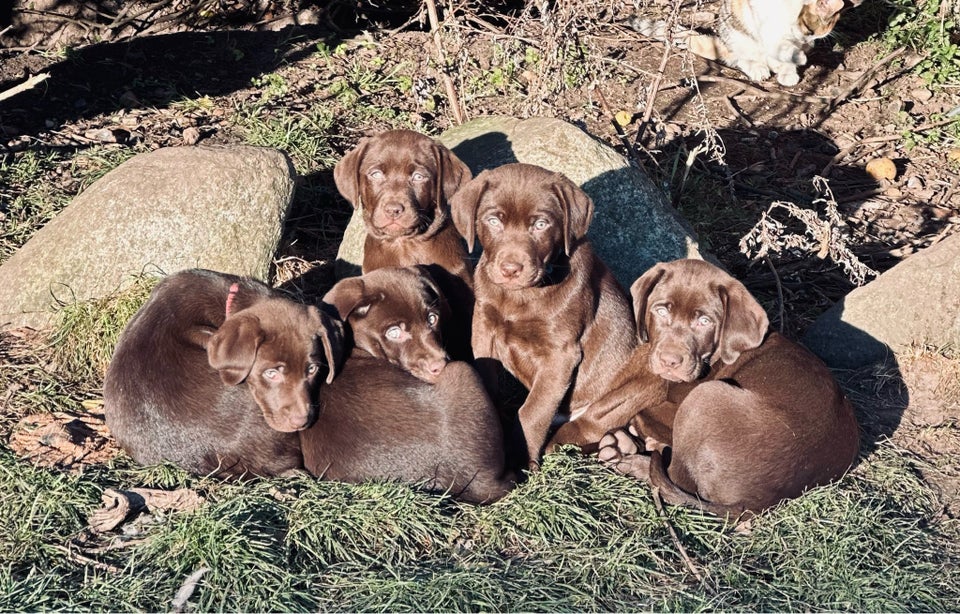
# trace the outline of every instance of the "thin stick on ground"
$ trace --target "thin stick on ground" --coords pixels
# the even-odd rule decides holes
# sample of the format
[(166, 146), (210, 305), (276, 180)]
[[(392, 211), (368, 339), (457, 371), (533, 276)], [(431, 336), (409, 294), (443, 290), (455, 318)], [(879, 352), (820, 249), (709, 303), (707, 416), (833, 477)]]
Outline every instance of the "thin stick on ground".
[(655, 507), (660, 517), (681, 557), (687, 569), (693, 574), (708, 593), (713, 594), (714, 592), (713, 587), (706, 582), (704, 577), (697, 568), (693, 561), (680, 541), (678, 535), (666, 516), (660, 496), (659, 487), (653, 487), (653, 499)]
[(668, 35), (661, 61), (647, 97), (644, 113), (639, 128), (637, 137), (637, 141), (641, 143), (653, 113), (654, 104), (664, 76), (668, 60), (673, 50), (673, 30), (678, 18), (679, 10), (682, 4), (681, 2), (676, 2), (666, 25)]
[(39, 73), (31, 77), (21, 84), (0, 92), (0, 101), (10, 98), (24, 91), (31, 89), (44, 81), (49, 77), (49, 73)]
[(66, 554), (69, 559), (80, 564), (88, 565), (100, 570), (106, 571), (112, 574), (119, 574), (122, 570), (115, 566), (95, 560), (79, 553), (66, 546), (60, 545), (54, 545), (56, 549)]
[(769, 256), (765, 256), (764, 258), (773, 275), (776, 285), (778, 300), (779, 332), (782, 334), (784, 330), (785, 323), (784, 322), (785, 315), (784, 310), (784, 300), (782, 283), (773, 262)]
[(459, 125), (465, 122), (464, 113), (459, 100), (454, 83), (448, 72), (448, 67), (439, 29), (439, 20), (435, 0), (425, 0), (427, 8), (428, 16), (437, 52), (438, 61), (449, 104), (453, 112), (455, 121)]
[(907, 47), (902, 47), (882, 58), (869, 69), (858, 79), (845, 88), (832, 99), (828, 105), (827, 112), (832, 111), (843, 102), (862, 91), (882, 68), (888, 67), (891, 62), (907, 52)]

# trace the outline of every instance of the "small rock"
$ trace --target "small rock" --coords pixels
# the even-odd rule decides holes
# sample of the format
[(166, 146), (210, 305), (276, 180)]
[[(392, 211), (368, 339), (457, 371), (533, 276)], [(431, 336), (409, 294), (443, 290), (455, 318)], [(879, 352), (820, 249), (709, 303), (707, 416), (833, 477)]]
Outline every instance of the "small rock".
[(884, 191), (884, 195), (890, 198), (897, 199), (902, 196), (902, 192), (898, 188), (892, 187)]
[(866, 172), (879, 181), (884, 179), (893, 181), (896, 177), (897, 173), (896, 164), (890, 159), (885, 157), (881, 157), (870, 160), (865, 167)]
[(955, 162), (960, 162), (960, 148), (951, 148), (947, 153), (948, 160)]
[(183, 130), (182, 136), (184, 144), (189, 146), (194, 145), (199, 141), (200, 137), (200, 132), (198, 128), (191, 126)]
[(921, 103), (926, 103), (933, 97), (933, 93), (929, 89), (925, 88), (918, 88), (910, 91), (910, 95), (914, 101)]
[(103, 143), (116, 143), (117, 139), (112, 130), (101, 128), (100, 129), (88, 130), (84, 132), (84, 138)]
[(907, 187), (913, 190), (919, 190), (924, 188), (925, 184), (922, 178), (918, 176), (914, 175), (909, 177), (907, 181)]

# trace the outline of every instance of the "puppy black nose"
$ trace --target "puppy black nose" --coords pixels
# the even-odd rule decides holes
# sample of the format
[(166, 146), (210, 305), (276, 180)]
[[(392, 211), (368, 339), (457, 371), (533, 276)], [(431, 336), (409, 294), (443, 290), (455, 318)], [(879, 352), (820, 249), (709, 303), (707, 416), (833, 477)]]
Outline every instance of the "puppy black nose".
[(388, 216), (392, 218), (396, 218), (400, 216), (404, 211), (404, 207), (400, 204), (388, 204), (384, 206), (384, 211)]
[(516, 262), (506, 261), (501, 263), (500, 264), (500, 270), (502, 275), (506, 278), (516, 277), (523, 269), (523, 265)]
[(683, 363), (683, 356), (677, 353), (665, 352), (661, 352), (659, 356), (659, 360), (664, 367), (671, 369), (678, 367)]

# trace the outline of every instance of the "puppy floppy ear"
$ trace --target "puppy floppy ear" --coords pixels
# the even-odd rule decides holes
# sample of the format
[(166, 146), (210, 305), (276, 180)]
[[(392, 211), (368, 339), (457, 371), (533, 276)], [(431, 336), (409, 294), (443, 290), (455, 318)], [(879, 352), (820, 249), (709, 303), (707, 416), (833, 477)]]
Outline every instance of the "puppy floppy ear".
[(315, 307), (311, 307), (317, 310), (321, 325), (317, 332), (321, 339), (328, 368), (326, 383), (331, 383), (339, 367), (343, 356), (344, 340), (343, 323)]
[(430, 265), (416, 265), (415, 267), (420, 273), (429, 293), (436, 297), (437, 305), (440, 312), (441, 322), (447, 323), (452, 316), (452, 312), (445, 292), (443, 291), (441, 282), (445, 281), (447, 285), (452, 284), (456, 284), (461, 280), (438, 264), (432, 264)]
[(591, 222), (594, 210), (594, 204), (592, 200), (583, 190), (562, 174), (555, 173), (555, 180), (553, 184), (554, 191), (562, 206), (563, 216), (563, 232), (565, 253), (569, 256), (571, 248), (576, 240), (585, 236)]
[(341, 320), (346, 322), (349, 316), (356, 311), (362, 316), (369, 308), (369, 303), (362, 305), (366, 298), (364, 280), (360, 277), (349, 277), (338, 282), (322, 297), (322, 302), (334, 306)]
[(769, 326), (769, 319), (764, 309), (741, 282), (731, 278), (725, 283), (718, 285), (717, 290), (722, 303), (724, 316), (719, 335), (720, 359), (727, 364), (735, 362), (742, 352), (759, 347), (766, 336)]
[(437, 141), (434, 141), (435, 156), (437, 163), (438, 178), (437, 183), (437, 206), (441, 207), (443, 203), (448, 203), (457, 191), (464, 185), (472, 179), (472, 173), (467, 165), (463, 162), (448, 148)]
[(356, 208), (360, 205), (360, 198), (359, 194), (360, 186), (359, 168), (370, 142), (370, 138), (363, 138), (355, 148), (349, 152), (334, 166), (334, 180), (340, 194)]
[(456, 228), (466, 241), (468, 253), (472, 253), (476, 237), (476, 217), (480, 201), (488, 186), (486, 170), (468, 182), (453, 195), (449, 202), (453, 221)]
[(663, 263), (659, 263), (648, 270), (631, 285), (631, 293), (637, 330), (641, 342), (646, 343), (649, 339), (649, 334), (646, 324), (646, 314), (648, 298), (656, 284), (660, 281), (666, 270), (666, 268)]
[(256, 316), (242, 314), (227, 318), (217, 331), (212, 336), (207, 345), (208, 363), (218, 371), (224, 384), (231, 385), (238, 385), (246, 379), (252, 370), (258, 349), (265, 338), (259, 320)]

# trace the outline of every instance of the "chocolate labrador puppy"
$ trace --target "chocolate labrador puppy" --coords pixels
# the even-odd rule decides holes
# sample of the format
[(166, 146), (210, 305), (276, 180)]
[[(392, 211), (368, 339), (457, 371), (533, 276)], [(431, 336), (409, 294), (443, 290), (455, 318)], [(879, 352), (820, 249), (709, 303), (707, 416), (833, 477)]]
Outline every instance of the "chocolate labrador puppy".
[[(478, 362), (485, 359), (505, 368), (527, 388), (528, 394), (518, 413), (528, 464), (535, 468), (557, 413), (568, 422), (555, 434), (553, 443), (595, 444), (602, 432), (592, 441), (582, 439), (580, 434), (592, 431), (578, 426), (596, 420), (619, 420), (608, 414), (598, 416), (591, 406), (608, 390), (637, 343), (628, 297), (584, 237), (593, 213), (593, 202), (581, 189), (563, 175), (533, 165), (515, 163), (482, 172), (458, 192), (450, 202), (454, 221), (471, 251), (477, 238), (484, 250), (475, 271), (475, 303), (472, 345)], [(633, 413), (626, 413), (620, 425)]]
[(609, 434), (601, 443), (600, 457), (619, 470), (644, 479), (648, 476), (666, 502), (691, 506), (719, 515), (737, 516), (746, 511), (756, 512), (841, 476), (855, 462), (859, 446), (859, 430), (851, 406), (823, 362), (805, 348), (768, 329), (768, 319), (762, 307), (741, 283), (708, 262), (690, 259), (658, 264), (637, 280), (631, 288), (640, 336), (651, 346), (646, 369), (666, 381), (668, 401), (676, 405), (668, 467), (662, 445), (651, 444), (641, 423), (630, 426), (653, 450), (649, 458), (640, 454), (637, 444), (623, 431)]
[(300, 433), (305, 467), (317, 477), (354, 482), (375, 479), (390, 479), (423, 486), (432, 491), (445, 491), (466, 502), (490, 503), (504, 496), (512, 486), (512, 478), (504, 469), (503, 435), (497, 414), (476, 372), (465, 362), (446, 362), (440, 331), (441, 320), (448, 316), (440, 290), (422, 267), (386, 268), (338, 282), (324, 298), (348, 324), (355, 344), (337, 380), (320, 391), (321, 414), (314, 426)]
[(448, 201), (461, 186), (471, 179), (471, 171), (457, 156), (436, 140), (411, 130), (392, 130), (364, 139), (334, 167), (334, 180), (341, 195), (361, 211), (367, 231), (362, 268), (364, 274), (382, 267), (424, 265), (431, 266), (431, 274), (442, 289), (457, 317), (464, 325), (459, 332), (449, 331), (448, 338), (455, 356), (469, 360), (469, 323), (473, 308), (472, 268), (462, 239), (450, 221)]
[(339, 193), (356, 208), (360, 207), (367, 230), (362, 269), (364, 273), (386, 266), (438, 265), (469, 282), (470, 270), (462, 239), (450, 223), (448, 201), (461, 186), (472, 178), (469, 168), (447, 148), (434, 139), (410, 130), (392, 130), (364, 139), (335, 166), (334, 177)]
[(297, 431), (306, 428), (316, 419), (315, 395), (322, 379), (332, 381), (342, 345), (342, 327), (315, 307), (299, 304), (256, 280), (194, 268), (174, 274), (162, 280), (123, 331), (105, 376), (104, 391), (106, 423), (121, 446), (137, 461), (146, 465), (169, 460), (195, 474), (234, 477), (249, 475), (274, 475), (302, 467)]

